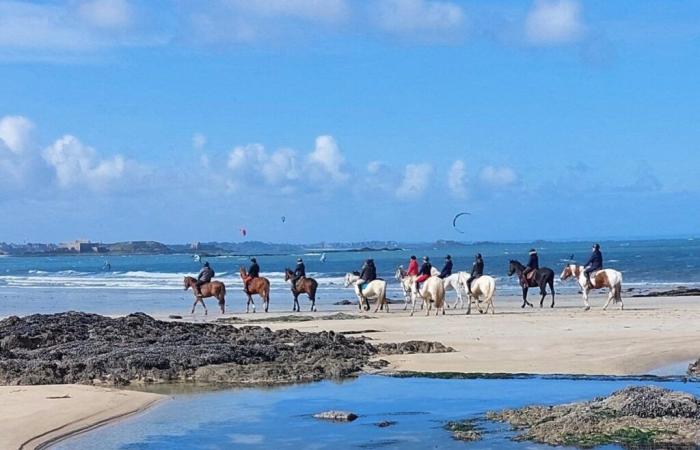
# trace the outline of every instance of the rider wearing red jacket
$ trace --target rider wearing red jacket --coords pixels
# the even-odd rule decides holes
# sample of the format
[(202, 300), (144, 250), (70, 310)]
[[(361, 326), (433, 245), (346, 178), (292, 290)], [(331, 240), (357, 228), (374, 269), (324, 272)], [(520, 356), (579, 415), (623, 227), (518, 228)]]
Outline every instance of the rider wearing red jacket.
[(419, 267), (417, 261), (416, 256), (411, 256), (408, 268), (407, 275), (410, 276), (417, 276), (419, 272)]

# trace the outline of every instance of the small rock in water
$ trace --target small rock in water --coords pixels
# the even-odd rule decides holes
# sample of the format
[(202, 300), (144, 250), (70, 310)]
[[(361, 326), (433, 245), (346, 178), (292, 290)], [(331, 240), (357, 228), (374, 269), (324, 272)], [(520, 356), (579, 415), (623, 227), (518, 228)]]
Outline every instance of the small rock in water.
[(334, 303), (334, 305), (350, 305), (357, 304), (349, 300), (345, 299)]
[(169, 315), (168, 317), (171, 319), (182, 319), (183, 317), (179, 315)]
[(349, 422), (353, 421), (359, 417), (352, 412), (331, 410), (315, 414), (313, 417), (317, 419), (334, 421), (345, 422)]
[(384, 420), (377, 423), (376, 422), (376, 426), (380, 428), (384, 428), (395, 425), (397, 423), (394, 421), (388, 421)]

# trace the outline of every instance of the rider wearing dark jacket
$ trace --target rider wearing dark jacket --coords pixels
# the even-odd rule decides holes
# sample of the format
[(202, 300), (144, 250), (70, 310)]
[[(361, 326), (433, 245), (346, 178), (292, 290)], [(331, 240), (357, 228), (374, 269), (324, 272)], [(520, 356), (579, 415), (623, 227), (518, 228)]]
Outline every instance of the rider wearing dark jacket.
[(201, 287), (203, 284), (210, 283), (215, 274), (214, 270), (210, 266), (208, 262), (205, 262), (203, 267), (198, 275), (196, 284), (197, 294), (201, 297)]
[(248, 270), (247, 275), (244, 281), (244, 292), (248, 293), (248, 286), (251, 281), (255, 278), (259, 277), (260, 272), (260, 268), (257, 262), (256, 258), (252, 257), (251, 260), (251, 264)]
[(432, 266), (427, 255), (423, 259), (423, 263), (419, 272), (419, 276), (416, 280), (416, 288), (419, 289), (420, 287), (420, 283), (426, 280), (432, 275), (431, 270), (432, 272)]
[(439, 276), (439, 277), (443, 279), (449, 277), (452, 273), (453, 267), (453, 263), (450, 255), (448, 254), (445, 259), (445, 264)]
[(592, 253), (589, 259), (585, 265), (584, 272), (588, 285), (592, 287), (592, 284), (590, 278), (591, 273), (603, 269), (603, 258), (602, 254), (600, 250), (600, 245), (596, 243), (592, 248)]
[(473, 281), (483, 275), (484, 267), (484, 262), (481, 254), (478, 252), (475, 256), (475, 260), (472, 268), (471, 275), (467, 282), (468, 291), (471, 295), (471, 285)]
[(296, 285), (299, 279), (303, 278), (301, 277), (306, 277), (305, 266), (303, 262), (302, 258), (299, 257), (297, 260), (297, 264), (294, 273), (294, 275), (291, 280), (292, 288), (294, 290), (296, 290)]
[(377, 279), (376, 268), (373, 259), (368, 259), (363, 266), (360, 276), (361, 283), (367, 283), (373, 281)]

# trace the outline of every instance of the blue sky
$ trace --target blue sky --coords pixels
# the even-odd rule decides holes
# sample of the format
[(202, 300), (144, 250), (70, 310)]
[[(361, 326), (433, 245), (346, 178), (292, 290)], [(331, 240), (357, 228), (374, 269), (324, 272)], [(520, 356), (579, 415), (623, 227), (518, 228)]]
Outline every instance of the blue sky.
[[(248, 239), (295, 242), (372, 240), (516, 240), (697, 235), (700, 223), (697, 205), (700, 198), (700, 89), (700, 2), (535, 0), (531, 1), (330, 0), (190, 1), (70, 0), (66, 1), (0, 2), (0, 206), (0, 241), (59, 241), (83, 236), (95, 240), (152, 239), (170, 242), (240, 240), (239, 228), (248, 228)], [(458, 211), (471, 211), (464, 236), (453, 231), (450, 218)]]

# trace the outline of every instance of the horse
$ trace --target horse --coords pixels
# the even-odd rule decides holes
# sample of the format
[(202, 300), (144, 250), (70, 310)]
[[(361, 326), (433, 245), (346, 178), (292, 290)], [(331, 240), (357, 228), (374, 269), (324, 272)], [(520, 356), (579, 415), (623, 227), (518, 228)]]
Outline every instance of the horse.
[[(464, 301), (463, 296), (464, 291), (463, 290), (460, 283), (460, 277), (467, 276), (466, 272), (457, 272), (459, 273), (454, 273), (447, 277), (443, 279), (444, 288), (446, 293), (451, 290), (455, 291), (457, 295), (457, 298), (454, 304), (453, 308), (456, 308), (458, 303), (463, 305)], [(439, 277), (440, 271), (433, 267), (432, 266), (431, 272), (431, 276)], [(446, 304), (449, 309), (449, 304), (446, 298)]]
[(529, 287), (539, 287), (541, 295), (540, 307), (543, 307), (543, 302), (546, 296), (546, 286), (549, 285), (552, 298), (551, 308), (553, 308), (555, 304), (554, 275), (554, 271), (552, 269), (544, 267), (536, 270), (534, 277), (529, 279), (525, 283), (523, 280), (522, 274), (526, 267), (516, 260), (510, 260), (508, 274), (508, 276), (512, 276), (514, 273), (518, 275), (519, 282), (522, 288), (523, 296), (523, 303), (521, 309), (528, 305), (533, 308), (533, 305), (527, 301), (527, 295)]
[(574, 264), (567, 264), (564, 268), (561, 274), (561, 280), (564, 281), (570, 278), (575, 278), (581, 288), (584, 304), (584, 311), (590, 310), (590, 305), (588, 299), (589, 292), (593, 289), (609, 288), (608, 298), (602, 310), (606, 310), (612, 300), (615, 303), (620, 303), (620, 309), (623, 310), (624, 306), (622, 299), (622, 274), (618, 271), (611, 269), (603, 269), (595, 272), (591, 279), (592, 287), (588, 286), (584, 271), (585, 267)]
[(268, 312), (270, 300), (270, 283), (268, 279), (263, 277), (255, 277), (248, 283), (247, 292), (245, 285), (245, 280), (248, 276), (246, 269), (241, 265), (239, 270), (241, 279), (243, 280), (244, 285), (243, 289), (247, 296), (246, 312), (247, 314), (252, 303), (253, 313), (256, 313), (256, 307), (252, 295), (259, 295), (263, 301), (264, 307), (264, 312)]
[(354, 284), (354, 290), (359, 302), (359, 307), (362, 311), (362, 298), (366, 301), (365, 308), (366, 311), (370, 310), (369, 299), (372, 298), (377, 300), (377, 305), (374, 312), (376, 313), (380, 308), (383, 309), (386, 305), (386, 312), (389, 312), (389, 308), (386, 296), (386, 281), (380, 279), (376, 279), (366, 284), (365, 288), (361, 292), (357, 283), (359, 279), (359, 273), (349, 272), (345, 276), (344, 286), (347, 287)]
[(414, 315), (415, 309), (416, 297), (420, 296), (423, 300), (423, 303), (427, 305), (426, 316), (430, 314), (432, 303), (435, 303), (436, 313), (436, 317), (441, 309), (444, 316), (445, 312), (445, 290), (443, 280), (437, 277), (433, 276), (426, 279), (420, 291), (416, 288), (415, 276), (409, 276), (402, 267), (398, 267), (395, 274), (395, 278), (401, 282), (405, 297), (410, 292), (412, 307), (411, 316)]
[[(466, 314), (470, 314), (473, 301), (476, 301), (476, 305), (480, 313), (487, 313), (490, 306), (492, 314), (495, 314), (495, 308), (493, 302), (495, 295), (496, 287), (496, 283), (494, 278), (488, 275), (482, 275), (472, 282), (471, 289), (471, 294), (469, 293), (468, 284), (471, 274), (464, 272), (460, 272), (459, 281), (463, 290), (467, 293), (468, 299), (468, 308)], [(482, 303), (486, 304), (485, 310), (482, 310)], [(482, 296), (485, 300), (481, 300)], [(455, 303), (455, 309), (457, 304)]]
[(207, 315), (208, 311), (202, 298), (214, 297), (218, 299), (218, 303), (220, 307), (221, 314), (225, 314), (225, 299), (226, 289), (224, 283), (217, 281), (213, 281), (203, 284), (200, 288), (201, 296), (197, 295), (197, 290), (196, 286), (197, 280), (189, 276), (185, 276), (183, 282), (185, 291), (192, 288), (195, 299), (192, 308), (191, 314), (194, 314), (195, 308), (197, 303), (201, 303), (205, 311), (205, 315)]
[[(298, 296), (303, 293), (307, 294), (308, 297), (311, 302), (311, 311), (318, 311), (315, 307), (316, 293), (318, 285), (315, 279), (308, 277), (302, 277), (297, 281), (296, 286), (292, 285), (291, 290), (294, 296), (293, 311), (300, 311), (300, 308), (298, 300)], [(291, 269), (285, 267), (285, 282), (292, 280), (294, 273)]]

